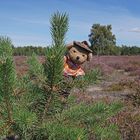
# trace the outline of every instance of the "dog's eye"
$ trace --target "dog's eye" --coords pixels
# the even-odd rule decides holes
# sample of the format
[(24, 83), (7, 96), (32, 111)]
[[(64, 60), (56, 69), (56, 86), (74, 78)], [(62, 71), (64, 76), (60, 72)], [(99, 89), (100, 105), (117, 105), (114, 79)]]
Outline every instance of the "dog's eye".
[(81, 55), (84, 57), (85, 57), (85, 55)]
[(74, 53), (77, 51), (73, 50)]

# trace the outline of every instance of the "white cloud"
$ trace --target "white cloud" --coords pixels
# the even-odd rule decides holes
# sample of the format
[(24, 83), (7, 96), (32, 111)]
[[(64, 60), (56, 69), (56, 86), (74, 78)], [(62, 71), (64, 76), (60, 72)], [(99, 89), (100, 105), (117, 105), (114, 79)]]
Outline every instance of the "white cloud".
[(136, 27), (137, 28), (133, 28), (128, 31), (131, 32), (140, 33), (140, 28)]

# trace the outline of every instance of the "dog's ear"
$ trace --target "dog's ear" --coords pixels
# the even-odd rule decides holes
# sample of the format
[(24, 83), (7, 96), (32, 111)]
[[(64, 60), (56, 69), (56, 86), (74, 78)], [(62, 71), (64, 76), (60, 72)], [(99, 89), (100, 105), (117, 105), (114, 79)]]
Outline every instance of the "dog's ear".
[(91, 60), (93, 55), (91, 54), (93, 53), (89, 53), (87, 59), (87, 61), (90, 61)]
[(73, 46), (74, 45), (73, 42), (66, 45), (66, 46), (69, 51)]

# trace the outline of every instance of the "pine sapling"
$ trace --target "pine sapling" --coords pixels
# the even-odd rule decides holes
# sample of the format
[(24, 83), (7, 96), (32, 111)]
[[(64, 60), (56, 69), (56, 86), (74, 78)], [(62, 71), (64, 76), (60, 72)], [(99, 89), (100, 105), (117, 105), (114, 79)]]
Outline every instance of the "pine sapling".
[(48, 108), (55, 106), (54, 104), (52, 105), (51, 103), (59, 103), (57, 102), (53, 102), (54, 98), (55, 100), (58, 95), (59, 97), (59, 93), (62, 83), (63, 85), (63, 59), (65, 51), (65, 36), (68, 29), (68, 16), (65, 14), (61, 14), (58, 12), (52, 16), (50, 23), (51, 21), (51, 28), (52, 42), (52, 46), (46, 50), (46, 55), (45, 53), (46, 60), (44, 65), (45, 75), (46, 75), (48, 80), (47, 82), (50, 88), (49, 92), (48, 90), (50, 96), (49, 97), (47, 104), (46, 102), (46, 107), (44, 111), (44, 116), (45, 116), (48, 110)]
[(0, 115), (0, 135), (9, 135), (7, 134), (11, 133), (11, 126), (12, 126), (14, 122), (13, 117), (13, 107), (14, 97), (13, 97), (15, 85), (16, 83), (16, 75), (13, 61), (12, 52), (12, 44), (10, 39), (6, 37), (0, 37)]

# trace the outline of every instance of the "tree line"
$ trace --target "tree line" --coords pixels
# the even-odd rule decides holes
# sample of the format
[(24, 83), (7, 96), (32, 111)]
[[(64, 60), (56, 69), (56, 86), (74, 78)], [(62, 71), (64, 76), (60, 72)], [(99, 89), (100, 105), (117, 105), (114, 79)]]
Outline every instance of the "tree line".
[[(140, 47), (136, 46), (131, 46), (123, 45), (121, 46), (117, 46), (113, 47), (110, 49), (102, 50), (101, 48), (100, 52), (97, 53), (97, 52), (98, 51), (93, 49), (93, 54), (96, 55), (140, 55)], [(41, 56), (44, 55), (45, 55), (45, 51), (47, 50), (47, 47), (43, 47), (29, 46), (24, 46), (22, 47), (14, 47), (14, 56), (30, 56), (34, 53)]]
[[(112, 32), (112, 27), (111, 25), (107, 25), (93, 24), (92, 29), (91, 27), (90, 34), (87, 36), (89, 37), (90, 47), (93, 51), (93, 54), (96, 55), (140, 55), (140, 47), (136, 46), (129, 46), (125, 45), (119, 46), (116, 45), (116, 37)], [(38, 46), (40, 47), (34, 46), (25, 46), (23, 47), (13, 47), (14, 49), (14, 55), (24, 55), (29, 56), (33, 54), (33, 52), (37, 54), (38, 55), (44, 55), (46, 50), (49, 47), (44, 47)]]
[(30, 56), (34, 53), (38, 55), (45, 55), (45, 51), (47, 47), (45, 48), (46, 47), (36, 46), (30, 46), (16, 47), (13, 46), (14, 54), (13, 52), (14, 56), (22, 56), (20, 55)]

